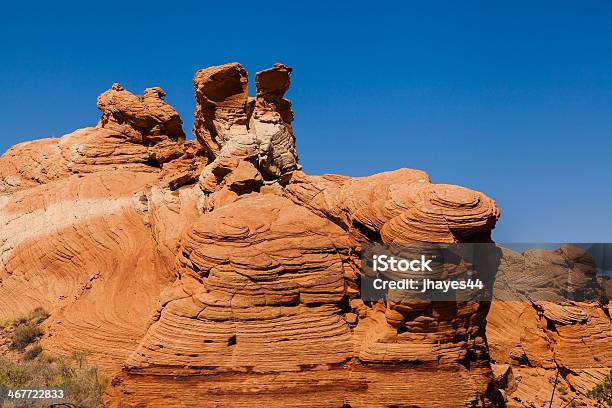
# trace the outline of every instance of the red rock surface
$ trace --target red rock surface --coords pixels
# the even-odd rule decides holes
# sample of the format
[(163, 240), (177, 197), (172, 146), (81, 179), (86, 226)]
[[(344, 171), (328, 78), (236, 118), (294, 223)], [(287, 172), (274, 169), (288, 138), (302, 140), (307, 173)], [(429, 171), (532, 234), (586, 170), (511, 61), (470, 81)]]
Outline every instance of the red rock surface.
[[(608, 303), (597, 298), (607, 299), (604, 290), (594, 276), (593, 260), (582, 250), (574, 246), (566, 245), (557, 250), (545, 250), (533, 249), (521, 254), (507, 249), (503, 251), (501, 274), (496, 277), (496, 297), (500, 299), (493, 301), (488, 317), (487, 333), (491, 357), (496, 371), (504, 372), (504, 376), (511, 379), (505, 391), (509, 407), (535, 406), (548, 407), (551, 399), (556, 371), (560, 374), (553, 402), (555, 407), (570, 404), (592, 406), (593, 402), (585, 397), (586, 392), (602, 381), (612, 366), (612, 327)], [(560, 299), (559, 289), (568, 282), (576, 287), (585, 288), (596, 293), (575, 301)], [(523, 294), (508, 296), (509, 281), (513, 290), (531, 288)]]
[[(539, 401), (541, 388), (535, 369), (550, 375), (554, 363), (586, 365), (563, 376), (581, 392), (601, 374), (568, 350), (583, 346), (606, 367), (609, 362), (609, 315), (598, 305), (543, 306), (546, 315), (560, 326), (553, 346), (532, 304), (508, 307), (484, 302), (362, 302), (359, 291), (359, 249), (365, 243), (448, 242), (488, 242), (500, 212), (493, 201), (481, 193), (455, 186), (431, 183), (424, 171), (405, 169), (359, 178), (334, 175), (308, 176), (300, 170), (292, 127), (291, 103), (283, 96), (289, 87), (291, 69), (279, 64), (256, 75), (256, 97), (248, 97), (247, 74), (241, 64), (233, 63), (197, 71), (194, 80), (196, 99), (195, 141), (184, 141), (179, 115), (163, 101), (161, 88), (150, 88), (139, 98), (115, 84), (97, 100), (103, 116), (96, 128), (85, 128), (60, 138), (23, 143), (8, 150), (0, 160), (0, 319), (27, 312), (40, 304), (50, 312), (43, 344), (48, 351), (65, 355), (76, 349), (92, 351), (92, 358), (113, 380), (104, 400), (112, 407), (258, 406), (334, 407), (411, 406), (432, 407), (501, 406), (504, 393), (515, 401)], [(530, 356), (528, 366), (520, 353)]]

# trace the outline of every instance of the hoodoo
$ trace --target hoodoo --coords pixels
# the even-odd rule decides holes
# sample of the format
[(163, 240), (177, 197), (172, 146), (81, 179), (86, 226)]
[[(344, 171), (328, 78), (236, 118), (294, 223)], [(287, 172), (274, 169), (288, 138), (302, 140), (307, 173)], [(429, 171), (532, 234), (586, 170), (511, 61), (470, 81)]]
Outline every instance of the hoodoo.
[[(518, 309), (502, 308), (474, 300), (450, 302), (364, 302), (360, 295), (359, 250), (364, 243), (489, 242), (500, 213), (493, 200), (479, 192), (456, 186), (432, 183), (424, 172), (405, 168), (361, 178), (337, 175), (309, 176), (300, 169), (293, 130), (291, 102), (286, 98), (292, 69), (280, 63), (255, 75), (255, 97), (248, 94), (248, 73), (239, 63), (231, 63), (198, 71), (195, 75), (195, 140), (186, 141), (178, 114), (165, 100), (162, 88), (148, 88), (138, 97), (116, 84), (97, 99), (102, 115), (96, 127), (81, 129), (67, 135), (15, 145), (0, 158), (0, 320), (43, 306), (51, 315), (44, 324), (43, 348), (63, 356), (74, 350), (88, 350), (90, 357), (112, 380), (104, 399), (110, 407), (258, 406), (279, 407), (498, 406), (511, 392), (528, 402), (533, 391), (509, 380), (513, 363), (517, 367), (529, 359), (529, 369), (547, 370), (559, 362), (555, 348), (581, 347), (572, 332), (579, 329), (603, 366), (611, 364), (609, 349), (596, 337), (611, 327), (601, 306), (584, 306), (585, 315), (569, 309), (544, 308), (546, 317), (561, 322), (553, 343), (545, 339), (545, 326), (528, 306), (526, 315)], [(583, 388), (601, 377), (598, 371), (577, 371), (567, 375), (567, 382)], [(536, 387), (535, 371), (517, 369)], [(487, 336), (487, 319), (495, 331)]]

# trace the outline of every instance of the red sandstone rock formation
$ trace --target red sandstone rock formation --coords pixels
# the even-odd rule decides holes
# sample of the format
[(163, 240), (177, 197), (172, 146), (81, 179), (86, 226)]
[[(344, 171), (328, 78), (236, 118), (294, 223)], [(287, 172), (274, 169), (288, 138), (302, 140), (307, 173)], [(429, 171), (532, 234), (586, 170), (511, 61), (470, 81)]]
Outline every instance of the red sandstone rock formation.
[[(545, 250), (533, 249), (521, 254), (507, 249), (503, 251), (501, 272), (496, 279), (496, 299), (492, 304), (488, 317), (487, 334), (495, 373), (503, 380), (508, 407), (532, 406), (548, 407), (551, 399), (556, 371), (560, 373), (553, 406), (571, 406), (571, 401), (577, 406), (594, 404), (585, 395), (593, 386), (602, 381), (612, 365), (611, 339), (612, 327), (607, 296), (597, 280), (592, 258), (582, 249), (566, 245), (557, 250)], [(574, 291), (578, 300), (566, 300), (560, 294), (564, 290)], [(514, 293), (509, 293), (509, 286)]]
[(155, 136), (165, 136), (175, 140), (184, 140), (185, 136), (182, 127), (182, 122), (177, 112), (169, 105), (162, 100), (166, 93), (159, 87), (145, 89), (143, 96), (137, 96), (127, 91), (119, 84), (115, 83), (110, 89), (99, 96), (97, 105), (102, 112), (102, 116), (97, 127), (110, 129), (127, 136), (138, 142), (144, 142), (148, 139), (156, 139)]
[[(61, 355), (76, 349), (92, 351), (92, 359), (114, 378), (105, 400), (112, 407), (257, 406), (340, 407), (405, 406), (444, 407), (503, 405), (502, 387), (517, 401), (534, 401), (528, 380), (515, 387), (525, 361), (506, 349), (522, 346), (520, 353), (537, 356), (526, 370), (550, 370), (553, 359), (550, 342), (541, 338), (542, 328), (524, 341), (518, 325), (508, 326), (521, 312), (494, 304), (489, 320), (495, 364), (492, 369), (486, 330), (488, 302), (363, 302), (359, 295), (359, 248), (365, 243), (447, 242), (488, 242), (500, 212), (486, 195), (460, 187), (432, 183), (423, 171), (404, 169), (361, 178), (332, 175), (309, 176), (300, 171), (292, 128), (291, 103), (285, 98), (291, 69), (279, 64), (256, 75), (256, 98), (248, 98), (247, 73), (239, 63), (199, 70), (194, 79), (196, 98), (195, 141), (184, 142), (180, 118), (162, 99), (162, 89), (150, 88), (139, 98), (115, 84), (97, 100), (103, 115), (97, 127), (82, 129), (60, 138), (24, 143), (11, 148), (0, 160), (0, 319), (43, 305), (51, 314), (43, 347)], [(598, 309), (550, 309), (546, 312), (567, 327), (554, 351), (576, 346), (576, 333), (587, 333), (598, 356), (608, 352), (609, 324)], [(542, 319), (531, 315), (520, 319), (527, 329), (537, 331)]]

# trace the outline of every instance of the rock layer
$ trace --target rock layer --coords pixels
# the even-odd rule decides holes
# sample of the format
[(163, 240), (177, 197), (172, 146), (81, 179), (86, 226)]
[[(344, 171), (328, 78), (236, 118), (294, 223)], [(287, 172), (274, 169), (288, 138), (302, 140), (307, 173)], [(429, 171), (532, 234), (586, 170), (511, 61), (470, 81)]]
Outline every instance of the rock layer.
[(163, 98), (166, 94), (160, 87), (146, 88), (143, 96), (137, 96), (127, 91), (119, 84), (115, 83), (110, 89), (99, 96), (97, 104), (103, 114), (97, 127), (110, 129), (130, 137), (133, 141), (144, 142), (148, 139), (153, 139), (157, 136), (163, 135), (175, 140), (184, 140), (185, 135), (182, 129), (182, 122), (177, 112), (171, 106), (164, 102)]
[[(608, 300), (596, 277), (593, 261), (583, 249), (566, 245), (556, 250), (532, 249), (521, 254), (508, 249), (503, 250), (502, 265), (495, 284), (496, 299), (492, 303), (488, 319), (487, 333), (492, 360), (497, 368), (506, 372), (505, 376), (512, 379), (505, 388), (509, 407), (521, 407), (527, 404), (538, 407), (548, 407), (553, 393), (555, 375), (559, 371), (558, 384), (553, 402), (557, 407), (569, 404), (592, 406), (593, 402), (584, 396), (592, 387), (601, 382), (612, 366), (612, 355), (610, 344), (612, 325), (608, 308)], [(573, 295), (580, 300), (566, 300)], [(560, 296), (566, 291), (571, 291), (568, 295)]]
[[(364, 243), (489, 242), (500, 211), (486, 195), (456, 186), (432, 183), (423, 171), (403, 169), (360, 178), (335, 175), (309, 176), (300, 171), (291, 122), (294, 116), (286, 96), (291, 69), (281, 64), (256, 74), (256, 97), (248, 97), (248, 76), (242, 65), (234, 63), (197, 71), (194, 80), (196, 98), (195, 141), (184, 142), (178, 114), (162, 100), (163, 90), (151, 88), (140, 98), (116, 85), (97, 100), (103, 115), (97, 128), (85, 128), (60, 138), (25, 143), (11, 148), (0, 160), (0, 318), (10, 317), (42, 304), (50, 313), (43, 345), (50, 353), (67, 354), (76, 349), (90, 350), (93, 360), (113, 379), (104, 400), (111, 407), (254, 406), (334, 407), (411, 406), (431, 407), (500, 406), (511, 388), (513, 400), (528, 401), (535, 393), (525, 369), (548, 371), (556, 358), (543, 334), (538, 314), (520, 321), (531, 336), (525, 345), (516, 327), (507, 327), (522, 312), (493, 303), (494, 313), (488, 315), (489, 303), (473, 301), (439, 302), (364, 302), (360, 296), (359, 250)], [(576, 333), (587, 333), (597, 357), (609, 351), (602, 340), (608, 327), (600, 309), (583, 306), (546, 305), (544, 314), (559, 327), (557, 351), (576, 345)], [(575, 387), (583, 391), (588, 382), (579, 371), (572, 371)], [(508, 355), (504, 349), (521, 346), (522, 352)], [(524, 385), (512, 388), (520, 375)], [(491, 349), (486, 337), (496, 339)], [(526, 367), (524, 353), (532, 363)]]
[(196, 95), (196, 119), (194, 125), (194, 133), (207, 152), (212, 161), (205, 169), (200, 178), (200, 184), (205, 193), (216, 191), (226, 175), (236, 168), (242, 160), (254, 164), (263, 179), (274, 181), (299, 168), (294, 136), (291, 126), (293, 115), (290, 102), (283, 95), (289, 89), (291, 69), (279, 64), (272, 68), (258, 73), (256, 77), (257, 94), (255, 98), (248, 98), (248, 82), (247, 73), (238, 62), (197, 71), (194, 81)]

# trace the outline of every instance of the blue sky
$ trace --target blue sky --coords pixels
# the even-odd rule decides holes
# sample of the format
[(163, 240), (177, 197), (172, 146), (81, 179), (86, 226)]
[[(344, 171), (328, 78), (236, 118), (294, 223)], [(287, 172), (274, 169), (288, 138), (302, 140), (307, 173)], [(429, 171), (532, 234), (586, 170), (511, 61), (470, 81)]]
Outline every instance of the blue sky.
[(137, 94), (149, 86), (162, 86), (168, 94), (166, 100), (178, 109), (188, 134), (193, 122), (194, 100), (191, 78), (198, 68), (239, 60), (251, 74), (280, 61), (294, 68), (289, 96), (297, 113), (294, 125), (303, 167), (309, 174), (338, 173), (359, 176), (404, 167), (426, 170), (434, 182), (458, 184), (482, 191), (497, 201), (503, 213), (493, 237), (500, 241), (531, 242), (612, 241), (612, 5), (609, 1), (383, 2), (176, 2), (98, 2), (53, 2), (3, 5), (3, 23), (0, 27), (0, 151), (22, 141), (65, 134), (77, 128), (94, 125), (99, 117), (95, 97), (116, 81)]

